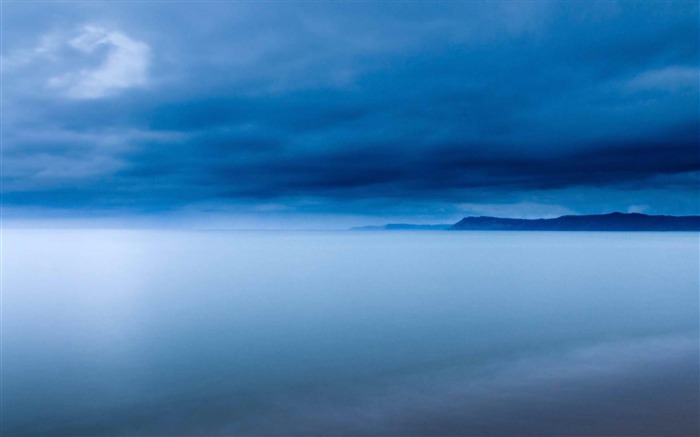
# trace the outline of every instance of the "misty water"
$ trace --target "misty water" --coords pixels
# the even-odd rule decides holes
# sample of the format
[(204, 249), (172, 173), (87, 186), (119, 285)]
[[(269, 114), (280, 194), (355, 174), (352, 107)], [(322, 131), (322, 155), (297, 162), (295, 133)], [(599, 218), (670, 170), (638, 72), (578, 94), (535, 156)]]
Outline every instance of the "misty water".
[(2, 346), (2, 435), (460, 435), (694, 435), (698, 433), (700, 251), (698, 233), (360, 232), (280, 232), (80, 230), (5, 230), (3, 243)]

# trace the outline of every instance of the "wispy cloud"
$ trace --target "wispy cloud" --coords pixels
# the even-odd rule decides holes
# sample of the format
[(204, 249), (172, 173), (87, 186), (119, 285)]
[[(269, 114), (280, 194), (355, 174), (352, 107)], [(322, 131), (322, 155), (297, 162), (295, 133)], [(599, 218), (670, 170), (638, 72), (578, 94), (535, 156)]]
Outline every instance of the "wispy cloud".
[(93, 68), (88, 68), (73, 72), (69, 72), (50, 78), (48, 82), (49, 87), (61, 90), (65, 96), (75, 99), (93, 99), (111, 96), (123, 90), (135, 87), (142, 87), (148, 83), (148, 71), (150, 60), (150, 47), (143, 42), (135, 40), (120, 32), (89, 25), (84, 27), (78, 36), (69, 41), (68, 45), (74, 49), (86, 55), (94, 54), (99, 48), (106, 47), (107, 51), (99, 65)]
[(673, 91), (681, 89), (693, 89), (697, 90), (700, 86), (700, 68), (696, 67), (682, 66), (667, 66), (667, 67), (646, 71), (639, 74), (628, 82), (628, 86), (633, 90), (662, 90)]

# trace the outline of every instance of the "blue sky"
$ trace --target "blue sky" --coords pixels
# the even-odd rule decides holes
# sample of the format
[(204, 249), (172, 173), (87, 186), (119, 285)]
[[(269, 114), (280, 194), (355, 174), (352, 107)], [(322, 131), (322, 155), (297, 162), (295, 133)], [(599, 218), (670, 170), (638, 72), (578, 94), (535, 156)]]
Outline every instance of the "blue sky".
[(3, 206), (6, 220), (73, 220), (245, 227), (344, 226), (398, 221), (448, 223), (467, 215), (530, 217), (617, 211), (697, 215), (700, 207), (699, 105), (700, 63), (698, 2), (507, 2), (3, 2), (2, 30), (3, 132)]

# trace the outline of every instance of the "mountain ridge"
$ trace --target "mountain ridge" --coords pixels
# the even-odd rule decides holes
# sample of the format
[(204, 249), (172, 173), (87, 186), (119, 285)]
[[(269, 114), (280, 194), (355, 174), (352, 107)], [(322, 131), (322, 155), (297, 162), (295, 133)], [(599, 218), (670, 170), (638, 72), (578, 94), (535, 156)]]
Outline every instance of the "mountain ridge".
[(450, 227), (449, 230), (502, 230), (525, 231), (700, 231), (700, 216), (686, 216), (652, 215), (637, 213), (628, 213), (615, 212), (606, 214), (582, 215), (567, 215), (554, 218), (527, 219), (503, 218), (484, 216), (465, 217)]
[(691, 231), (700, 232), (700, 215), (685, 216), (659, 215), (650, 215), (639, 213), (631, 213), (614, 212), (605, 214), (573, 215), (566, 215), (554, 218), (523, 219), (519, 218), (504, 218), (489, 216), (473, 216), (465, 217), (455, 224), (426, 224), (392, 223), (381, 225), (363, 226), (350, 228), (355, 231), (439, 231), (444, 230), (463, 231), (467, 230), (482, 231), (614, 231), (622, 232), (627, 231)]

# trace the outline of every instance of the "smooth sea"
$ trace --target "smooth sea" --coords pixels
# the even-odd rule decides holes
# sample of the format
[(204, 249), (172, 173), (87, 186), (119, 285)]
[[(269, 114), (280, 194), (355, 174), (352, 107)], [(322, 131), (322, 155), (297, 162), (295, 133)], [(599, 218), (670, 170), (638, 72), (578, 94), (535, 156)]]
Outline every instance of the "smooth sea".
[(692, 436), (699, 432), (700, 241), (698, 233), (474, 232), (429, 231), (361, 232), (127, 230), (52, 230), (4, 229), (2, 247), (2, 436), (77, 436), (344, 435), (363, 436)]

